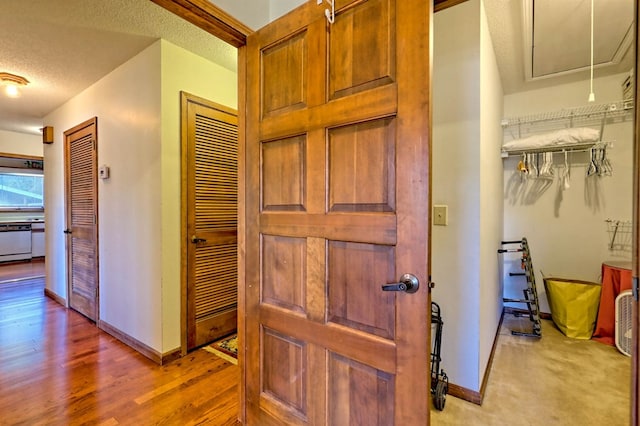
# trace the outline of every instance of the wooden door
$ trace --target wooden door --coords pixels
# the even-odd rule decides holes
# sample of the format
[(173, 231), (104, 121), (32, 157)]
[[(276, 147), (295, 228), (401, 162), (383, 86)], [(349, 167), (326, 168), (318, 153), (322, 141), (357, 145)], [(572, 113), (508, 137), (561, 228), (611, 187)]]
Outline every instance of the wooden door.
[(187, 228), (184, 237), (186, 248), (186, 289), (187, 349), (193, 349), (236, 331), (237, 323), (237, 167), (238, 127), (236, 111), (195, 96), (182, 93), (183, 117), (183, 133), (184, 153), (183, 174), (185, 183)]
[(98, 321), (99, 282), (98, 277), (98, 233), (97, 198), (97, 118), (93, 118), (65, 132), (65, 141), (66, 226), (67, 242), (68, 288), (69, 306), (93, 321)]
[(638, 303), (640, 288), (638, 278), (640, 274), (640, 148), (640, 91), (638, 73), (640, 69), (640, 28), (638, 24), (640, 17), (640, 7), (636, 0), (635, 7), (635, 61), (634, 84), (636, 95), (634, 99), (635, 111), (634, 153), (633, 190), (634, 203), (633, 210), (633, 251), (632, 255), (633, 271), (633, 282), (634, 296), (632, 306), (632, 321), (633, 325), (632, 336), (632, 364), (631, 387), (631, 425), (640, 425), (640, 316)]
[[(327, 3), (318, 6), (313, 0), (248, 37), (246, 51), (247, 64), (246, 109), (246, 239), (241, 245), (243, 276), (241, 345), (243, 373), (243, 421), (249, 425), (291, 424), (336, 425), (413, 425), (429, 423), (429, 362), (430, 298), (429, 292), (430, 196), (430, 42), (431, 2), (420, 0), (336, 0), (335, 23), (329, 24), (324, 14)], [(405, 273), (415, 274), (421, 283), (417, 293), (382, 292), (381, 285), (396, 282)]]

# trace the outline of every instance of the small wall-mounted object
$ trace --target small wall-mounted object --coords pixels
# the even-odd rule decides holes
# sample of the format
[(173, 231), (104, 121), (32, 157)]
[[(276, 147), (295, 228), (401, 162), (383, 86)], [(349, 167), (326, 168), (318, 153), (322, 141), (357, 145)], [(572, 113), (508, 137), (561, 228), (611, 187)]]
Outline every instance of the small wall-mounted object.
[(110, 176), (110, 169), (108, 166), (104, 165), (102, 166), (100, 166), (98, 170), (100, 179), (108, 179)]
[(55, 141), (54, 140), (53, 136), (54, 130), (52, 126), (46, 126), (42, 128), (42, 132), (43, 142), (45, 144), (51, 144)]
[(444, 226), (448, 225), (448, 205), (433, 205), (433, 225)]

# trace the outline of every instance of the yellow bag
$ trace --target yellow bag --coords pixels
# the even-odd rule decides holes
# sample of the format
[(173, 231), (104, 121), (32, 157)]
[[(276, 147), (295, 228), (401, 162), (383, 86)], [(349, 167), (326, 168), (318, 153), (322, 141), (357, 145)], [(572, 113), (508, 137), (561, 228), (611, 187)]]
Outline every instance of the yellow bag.
[(601, 284), (585, 281), (556, 278), (544, 278), (544, 284), (553, 320), (557, 327), (568, 337), (578, 339), (590, 339), (595, 328), (600, 300)]

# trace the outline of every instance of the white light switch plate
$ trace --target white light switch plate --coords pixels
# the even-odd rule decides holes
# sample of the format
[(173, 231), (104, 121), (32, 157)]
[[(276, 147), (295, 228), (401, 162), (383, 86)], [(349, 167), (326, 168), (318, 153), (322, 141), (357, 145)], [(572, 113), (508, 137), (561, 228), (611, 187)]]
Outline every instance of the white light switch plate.
[(448, 225), (448, 205), (433, 205), (433, 225), (444, 226)]

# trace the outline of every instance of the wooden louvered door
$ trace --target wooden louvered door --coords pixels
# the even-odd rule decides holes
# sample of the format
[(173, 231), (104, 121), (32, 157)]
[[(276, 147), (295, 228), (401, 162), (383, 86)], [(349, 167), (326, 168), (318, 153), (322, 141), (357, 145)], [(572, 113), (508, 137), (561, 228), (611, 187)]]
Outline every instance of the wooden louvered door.
[[(330, 25), (325, 17), (326, 2), (319, 6), (313, 0), (247, 37), (246, 162), (246, 227), (243, 292), (240, 340), (244, 352), (243, 389), (245, 400), (242, 422), (248, 425), (423, 425), (429, 423), (429, 373), (430, 69), (430, 22), (432, 2), (421, 0), (336, 0), (335, 22)], [(404, 274), (413, 274), (421, 282), (417, 291), (402, 291), (402, 285), (382, 287), (399, 281)]]
[(69, 306), (95, 322), (98, 318), (98, 299), (99, 295), (98, 272), (98, 232), (97, 209), (97, 118), (93, 118), (65, 132), (65, 150), (66, 218), (67, 250)]
[(185, 236), (187, 280), (187, 349), (196, 348), (235, 331), (237, 327), (237, 185), (238, 167), (237, 160), (238, 128), (236, 111), (191, 95), (183, 94), (183, 141), (186, 155), (183, 160), (185, 181), (187, 227)]

